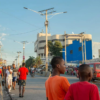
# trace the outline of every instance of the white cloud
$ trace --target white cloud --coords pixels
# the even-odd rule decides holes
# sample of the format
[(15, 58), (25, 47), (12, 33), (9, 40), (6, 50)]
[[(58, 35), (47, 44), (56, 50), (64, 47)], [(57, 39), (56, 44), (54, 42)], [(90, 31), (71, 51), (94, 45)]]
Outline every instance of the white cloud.
[(2, 45), (2, 42), (0, 40), (0, 45)]
[(1, 35), (4, 36), (8, 34), (2, 33)]
[(5, 38), (2, 38), (2, 40), (5, 40)]

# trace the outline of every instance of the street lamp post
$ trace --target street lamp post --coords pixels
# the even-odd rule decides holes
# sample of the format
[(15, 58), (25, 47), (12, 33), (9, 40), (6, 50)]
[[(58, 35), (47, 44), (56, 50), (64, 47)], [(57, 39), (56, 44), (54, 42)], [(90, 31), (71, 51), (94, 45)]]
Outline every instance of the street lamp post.
[(18, 69), (19, 67), (19, 56), (21, 52), (20, 51), (16, 52), (18, 53)]
[[(36, 13), (41, 15), (45, 15), (46, 17), (45, 25), (46, 29), (46, 73), (48, 70), (48, 33), (47, 29), (48, 27), (48, 23), (47, 16), (52, 15), (53, 16), (64, 13), (68, 13), (66, 12), (54, 13), (55, 11), (50, 12), (48, 13), (49, 10), (53, 10), (55, 8), (51, 8), (44, 10), (38, 12), (34, 10), (24, 7), (24, 9), (30, 10)], [(44, 11), (47, 12), (43, 14)]]
[(23, 43), (23, 64), (25, 61), (25, 44), (29, 42), (25, 41), (22, 41), (21, 43)]

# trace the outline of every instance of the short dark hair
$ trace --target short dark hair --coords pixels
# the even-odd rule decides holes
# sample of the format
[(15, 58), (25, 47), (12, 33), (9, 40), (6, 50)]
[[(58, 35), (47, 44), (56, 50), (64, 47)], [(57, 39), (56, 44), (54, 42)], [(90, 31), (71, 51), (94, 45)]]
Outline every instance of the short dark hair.
[(25, 63), (22, 63), (22, 66), (25, 66)]
[(79, 69), (80, 75), (82, 78), (87, 77), (87, 75), (89, 72), (89, 70), (87, 70), (91, 67), (87, 64), (83, 64), (79, 66)]
[(62, 57), (53, 57), (52, 61), (51, 59), (51, 63), (53, 70), (55, 68), (57, 64), (60, 64), (63, 59)]

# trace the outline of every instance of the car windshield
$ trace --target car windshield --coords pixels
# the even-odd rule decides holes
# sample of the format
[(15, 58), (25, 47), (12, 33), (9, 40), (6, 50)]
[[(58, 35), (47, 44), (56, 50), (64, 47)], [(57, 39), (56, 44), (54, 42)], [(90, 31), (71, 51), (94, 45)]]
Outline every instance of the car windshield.
[(100, 70), (100, 64), (96, 64), (96, 69), (99, 70)]

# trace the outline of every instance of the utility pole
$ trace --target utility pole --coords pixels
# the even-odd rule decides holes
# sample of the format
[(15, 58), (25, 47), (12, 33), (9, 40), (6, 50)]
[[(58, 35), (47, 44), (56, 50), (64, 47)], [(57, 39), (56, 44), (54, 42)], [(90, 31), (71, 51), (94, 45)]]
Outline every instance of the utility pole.
[[(52, 15), (53, 16), (64, 13), (68, 13), (66, 12), (54, 13), (56, 11), (47, 12), (49, 11), (54, 9), (55, 8), (50, 8), (45, 10), (39, 11), (38, 12), (34, 10), (24, 7), (24, 9), (30, 10), (41, 15), (45, 15), (46, 17), (45, 23), (46, 31), (46, 73), (48, 70), (48, 20), (47, 16)], [(42, 13), (45, 12), (44, 14)]]
[(22, 41), (21, 43), (23, 44), (23, 64), (25, 61), (25, 44), (29, 42), (25, 41)]
[(67, 52), (66, 49), (67, 51), (66, 46), (66, 35), (67, 37), (66, 30), (64, 35), (65, 39), (65, 66), (67, 63)]
[(21, 52), (20, 51), (16, 52), (18, 53), (18, 69), (19, 67), (19, 57)]
[(1, 49), (2, 45), (0, 45), (0, 58), (2, 59)]

